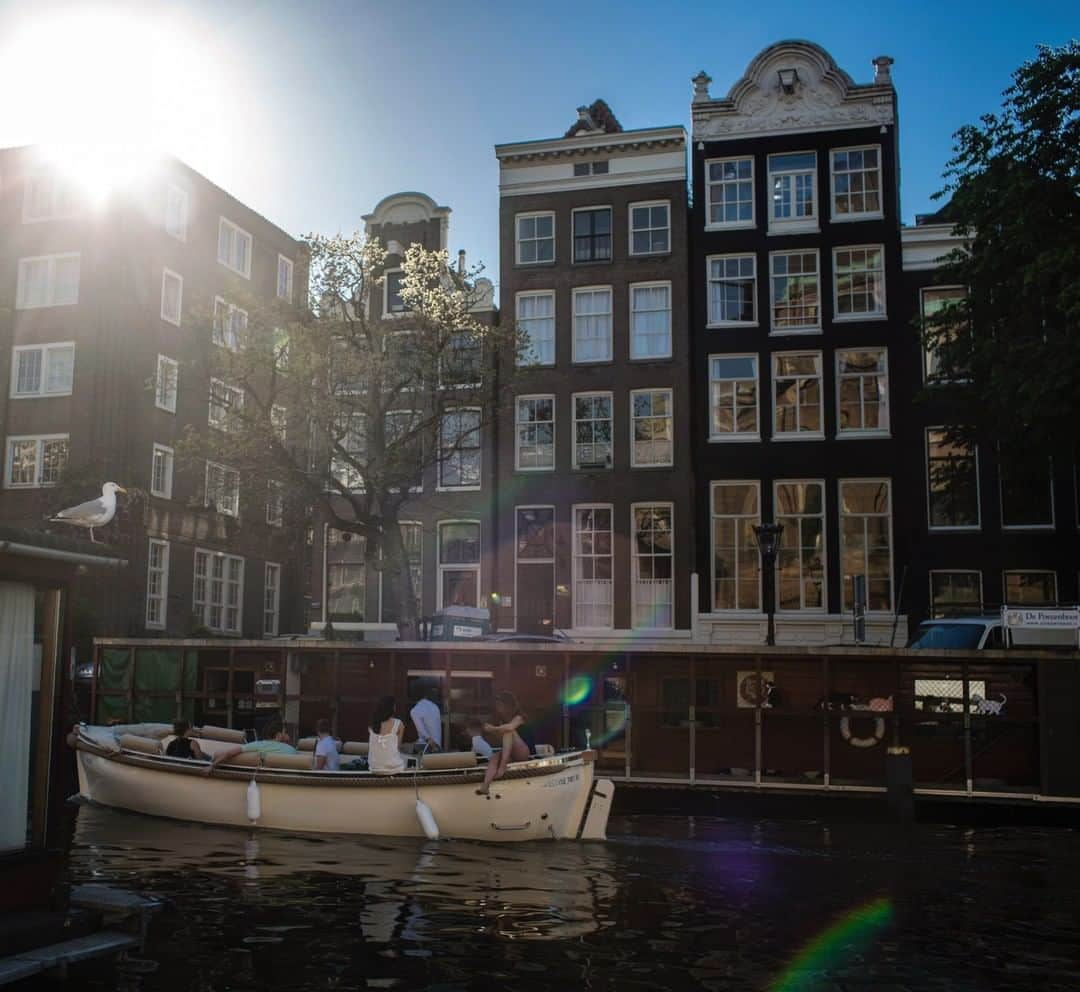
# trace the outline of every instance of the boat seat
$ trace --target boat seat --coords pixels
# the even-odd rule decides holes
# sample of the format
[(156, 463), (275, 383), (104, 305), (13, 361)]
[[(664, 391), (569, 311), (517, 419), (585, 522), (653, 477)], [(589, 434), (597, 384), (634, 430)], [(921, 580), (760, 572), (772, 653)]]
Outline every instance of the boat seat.
[(346, 741), (339, 749), (339, 753), (344, 754), (358, 756), (367, 756), (369, 749), (369, 742)]
[(426, 770), (442, 770), (472, 768), (477, 765), (477, 755), (472, 751), (466, 752), (440, 752), (425, 754), (421, 760), (421, 769)]
[[(312, 736), (299, 739), (296, 744), (297, 750), (304, 752), (313, 752), (318, 739), (317, 737)], [(342, 740), (335, 738), (339, 753), (346, 753), (342, 751)], [(364, 744), (365, 752), (368, 745)]]
[(119, 745), (125, 750), (161, 756), (163, 752), (160, 740), (128, 734), (122, 734), (119, 738)]
[(264, 766), (268, 768), (300, 770), (312, 770), (312, 758), (310, 754), (280, 754), (270, 753), (265, 756)]
[(261, 759), (262, 755), (257, 752), (243, 752), (222, 763), (224, 767), (232, 766), (253, 767), (260, 767), (262, 763)]
[(245, 741), (245, 735), (242, 730), (238, 730), (205, 725), (196, 732), (198, 736), (206, 739), (238, 744), (243, 744)]

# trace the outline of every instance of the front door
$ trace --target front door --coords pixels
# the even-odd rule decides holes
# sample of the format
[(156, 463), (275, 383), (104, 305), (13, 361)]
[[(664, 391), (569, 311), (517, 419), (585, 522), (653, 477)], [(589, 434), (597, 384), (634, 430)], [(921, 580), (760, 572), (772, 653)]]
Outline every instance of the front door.
[(517, 511), (516, 532), (516, 628), (519, 633), (551, 634), (554, 630), (555, 596), (554, 581), (554, 507), (518, 507)]

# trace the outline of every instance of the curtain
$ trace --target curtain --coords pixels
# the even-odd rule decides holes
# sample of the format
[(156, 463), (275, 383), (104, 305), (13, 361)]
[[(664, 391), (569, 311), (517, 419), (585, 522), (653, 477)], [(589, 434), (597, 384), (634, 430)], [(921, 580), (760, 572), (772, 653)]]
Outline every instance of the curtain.
[(0, 582), (0, 759), (0, 847), (0, 851), (20, 849), (26, 846), (28, 818), (28, 792), (31, 746), (31, 720), (35, 597), (33, 587), (24, 583)]

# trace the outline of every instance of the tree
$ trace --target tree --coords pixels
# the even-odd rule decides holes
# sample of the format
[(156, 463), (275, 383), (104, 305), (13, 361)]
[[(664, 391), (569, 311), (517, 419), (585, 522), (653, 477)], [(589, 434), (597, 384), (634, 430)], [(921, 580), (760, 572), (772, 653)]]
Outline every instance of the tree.
[(966, 241), (939, 271), (939, 282), (967, 287), (966, 299), (943, 307), (924, 322), (924, 345), (934, 353), (938, 378), (956, 383), (957, 419), (970, 427), (949, 429), (954, 438), (975, 432), (997, 440), (1017, 471), (1041, 463), (1073, 441), (1080, 407), (1080, 45), (1073, 42), (1060, 48), (1040, 46), (1037, 57), (1016, 70), (1000, 113), (983, 115), (980, 124), (964, 126), (955, 135), (954, 155), (947, 165), (945, 188), (936, 196), (951, 198), (942, 215)]
[(374, 238), (311, 236), (310, 241), (310, 295), (300, 308), (244, 302), (246, 317), (218, 304), (208, 342), (210, 426), (190, 430), (181, 451), (186, 461), (210, 463), (205, 504), (231, 500), (233, 482), (241, 480), (249, 502), (263, 493), (269, 515), (309, 527), (317, 517), (343, 533), (364, 536), (369, 560), (377, 560), (398, 600), (400, 623), (416, 636), (416, 602), (398, 518), (425, 475), (442, 464), (464, 474), (478, 468), (474, 443), (501, 409), (511, 387), (498, 356), (516, 355), (520, 347), (514, 327), (504, 328), (478, 317), (478, 303), (491, 286), (476, 270), (451, 270), (445, 253), (412, 245), (391, 268), (386, 248)]

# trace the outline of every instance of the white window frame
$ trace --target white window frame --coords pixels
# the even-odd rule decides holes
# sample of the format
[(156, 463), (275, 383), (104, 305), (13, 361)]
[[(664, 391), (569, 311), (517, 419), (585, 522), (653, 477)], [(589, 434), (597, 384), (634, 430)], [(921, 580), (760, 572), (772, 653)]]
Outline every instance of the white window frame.
[[(217, 257), (218, 262), (233, 272), (245, 278), (250, 280), (253, 249), (253, 238), (251, 234), (223, 216), (219, 216), (218, 247)], [(247, 248), (244, 267), (236, 267), (237, 247), (242, 239), (246, 239)], [(227, 230), (229, 234), (227, 257), (222, 258), (222, 234)]]
[[(68, 457), (70, 457), (70, 436), (67, 432), (55, 434), (21, 435), (10, 435), (6, 437), (4, 452), (5, 460), (4, 471), (5, 489), (26, 489), (49, 488), (57, 484), (57, 480), (46, 482), (42, 481), (42, 474), (44, 466), (44, 445), (49, 442), (63, 441), (68, 447)], [(12, 447), (14, 443), (36, 441), (35, 456), (34, 481), (28, 483), (12, 481)], [(67, 457), (63, 466), (67, 466)]]
[[(483, 466), (482, 421), (482, 411), (480, 407), (472, 406), (446, 408), (440, 418), (439, 433), (440, 456), (438, 462), (438, 482), (436, 491), (445, 492), (473, 492), (482, 490)], [(443, 436), (444, 424), (447, 417), (460, 415), (465, 413), (476, 414), (476, 428), (461, 433), (475, 435), (476, 441), (475, 448), (463, 448), (454, 445), (452, 450), (447, 456), (443, 456)], [(443, 479), (443, 470), (445, 457), (455, 457), (463, 452), (476, 450), (477, 460), (476, 483), (466, 485), (447, 485)]]
[[(522, 472), (554, 472), (557, 455), (557, 410), (555, 394), (525, 394), (514, 397), (515, 422), (515, 471)], [(543, 421), (533, 420), (521, 421), (519, 418), (520, 410), (519, 403), (524, 400), (550, 400), (552, 411), (552, 451), (551, 466), (533, 466), (523, 467), (521, 463), (521, 427), (525, 425), (543, 423)]]
[[(836, 439), (891, 437), (890, 398), (890, 373), (887, 345), (877, 346), (838, 347), (834, 354), (834, 376), (836, 400)], [(864, 422), (866, 407), (863, 394), (863, 380), (870, 376), (884, 379), (883, 398), (879, 404), (879, 428), (845, 428), (842, 423), (842, 398), (841, 383), (847, 380), (859, 380), (859, 400), (861, 417)], [(845, 354), (868, 354), (870, 353), (880, 354), (882, 358), (883, 370), (877, 373), (847, 372), (841, 373), (841, 356)]]
[[(173, 448), (156, 442), (152, 446), (152, 457), (150, 479), (150, 492), (152, 496), (172, 500), (175, 452)], [(164, 467), (163, 482), (161, 487), (155, 489), (155, 478), (159, 455), (163, 460)]]
[[(189, 210), (189, 195), (187, 191), (176, 185), (170, 183), (167, 188), (164, 227), (167, 234), (181, 242), (187, 242), (187, 237)], [(173, 219), (173, 204), (177, 204), (176, 211), (178, 222), (175, 226), (170, 225)]]
[[(81, 285), (81, 252), (64, 252), (46, 255), (19, 257), (15, 310), (37, 309), (62, 306), (73, 306), (78, 304)], [(78, 260), (78, 275), (76, 279), (75, 298), (65, 302), (56, 302), (56, 268), (59, 260), (74, 259)], [(26, 282), (29, 263), (48, 262), (46, 283), (47, 293), (47, 301), (40, 303), (27, 303), (26, 296), (28, 288)]]
[(268, 488), (266, 506), (266, 525), (279, 528), (283, 526), (284, 498), (284, 484), (274, 480), (268, 480)]
[(1007, 578), (1011, 575), (1033, 574), (1042, 575), (1051, 575), (1053, 578), (1053, 598), (1051, 602), (1055, 603), (1059, 602), (1059, 588), (1057, 571), (1052, 569), (1004, 569), (1002, 572), (1002, 601), (1003, 605), (1009, 605), (1007, 597)]
[[(234, 352), (239, 351), (239, 337), (237, 331), (246, 331), (248, 325), (249, 315), (247, 310), (229, 302), (224, 297), (216, 296), (214, 302), (214, 311), (212, 333), (212, 343), (219, 347), (223, 347)], [(223, 319), (220, 327), (222, 340), (218, 340), (218, 318), (219, 306), (223, 313)], [(235, 326), (235, 314), (243, 315), (239, 327)]]
[[(76, 344), (75, 340), (32, 345), (13, 346), (12, 357), (10, 397), (14, 400), (70, 396), (73, 391)], [(18, 390), (18, 377), (20, 356), (26, 352), (41, 352), (40, 365), (40, 379), (39, 388), (32, 392)], [(52, 353), (62, 350), (70, 349), (72, 354), (71, 371), (71, 381), (64, 390), (50, 390), (48, 386), (51, 369)]]
[[(556, 363), (556, 322), (557, 302), (554, 290), (541, 290), (537, 291), (520, 292), (515, 294), (515, 319), (519, 327), (523, 320), (534, 321), (551, 319), (551, 337), (542, 343), (550, 346), (551, 362), (527, 361), (528, 355), (517, 357), (518, 367), (553, 367)], [(526, 298), (538, 299), (542, 297), (551, 298), (551, 317), (534, 317), (522, 318), (521, 313), (521, 301)], [(531, 343), (526, 350), (531, 355), (537, 354)]]
[(1054, 467), (1052, 458), (1048, 459), (1048, 477), (1047, 482), (1049, 493), (1050, 522), (1037, 524), (1005, 524), (1005, 517), (1003, 466), (999, 451), (997, 478), (998, 486), (998, 498), (1001, 527), (1003, 532), (1053, 532), (1056, 528), (1056, 503), (1054, 481)]
[[(803, 441), (824, 439), (825, 406), (824, 399), (824, 366), (823, 353), (818, 351), (771, 352), (771, 375), (772, 441)], [(819, 428), (815, 430), (801, 430), (801, 423), (793, 430), (781, 431), (779, 425), (778, 407), (779, 403), (778, 388), (781, 377), (777, 368), (779, 360), (786, 358), (812, 358), (817, 364), (818, 401), (817, 405)], [(808, 375), (783, 376), (783, 378), (795, 378), (800, 381), (814, 378)], [(796, 402), (795, 411), (797, 423), (801, 418), (801, 406)]]
[[(886, 253), (884, 244), (862, 244), (833, 247), (832, 251), (833, 321), (837, 323), (844, 323), (888, 319), (886, 288)], [(868, 251), (876, 250), (880, 252), (881, 264), (880, 270), (872, 269), (864, 270), (868, 273), (880, 272), (880, 294), (881, 304), (880, 309), (871, 311), (843, 314), (839, 310), (839, 276), (837, 256), (839, 252), (850, 251)], [(820, 273), (819, 275), (819, 293), (820, 291)]]
[[(584, 391), (571, 394), (572, 464), (573, 468), (591, 472), (612, 470), (614, 466), (615, 440), (614, 409), (614, 399), (612, 391)], [(591, 463), (587, 463), (583, 470), (579, 457), (577, 400), (587, 398), (604, 398), (608, 401), (609, 414), (608, 418), (610, 439), (608, 463), (602, 468), (597, 468)], [(596, 423), (601, 422), (603, 418), (596, 418), (581, 422)], [(594, 441), (590, 446), (595, 448), (598, 444)]]
[[(631, 546), (630, 569), (631, 594), (630, 598), (631, 618), (631, 628), (646, 630), (671, 630), (675, 628), (676, 596), (676, 557), (675, 505), (672, 501), (655, 500), (632, 503), (630, 509), (630, 542)], [(639, 579), (635, 578), (638, 558), (649, 557), (654, 560), (659, 557), (670, 557), (671, 563), (670, 595), (671, 624), (658, 626), (639, 624), (637, 618), (639, 606), (637, 596)], [(647, 556), (638, 554), (638, 547), (636, 525), (636, 514), (638, 510), (648, 508), (665, 508), (669, 511), (670, 525), (670, 554), (666, 556), (651, 555)], [(656, 602), (653, 596), (652, 604)]]
[[(162, 272), (160, 313), (161, 319), (177, 327), (181, 326), (182, 320), (183, 276), (165, 267)], [(177, 310), (175, 318), (167, 313), (166, 306), (166, 287), (170, 279), (175, 280), (178, 285), (177, 298)]]
[(940, 617), (935, 608), (934, 583), (935, 576), (942, 575), (975, 575), (978, 580), (978, 591), (979, 611), (983, 610), (984, 599), (983, 584), (983, 575), (981, 571), (976, 569), (947, 568), (929, 569), (928, 574), (929, 607), (931, 620)]
[[(145, 615), (145, 628), (163, 630), (167, 627), (168, 581), (169, 577), (170, 544), (167, 540), (150, 538), (148, 542)], [(152, 554), (155, 547), (161, 550), (159, 568), (152, 568)], [(151, 618), (151, 605), (156, 602), (160, 610), (159, 618), (155, 620)], [(159, 584), (156, 596), (151, 585), (153, 576), (158, 576)]]
[[(612, 362), (614, 358), (613, 340), (614, 336), (614, 294), (612, 285), (580, 286), (573, 288), (571, 293), (572, 353), (572, 364), (600, 364)], [(607, 355), (599, 358), (579, 358), (577, 298), (584, 294), (598, 294), (607, 292), (609, 302), (607, 314)], [(580, 315), (584, 318), (594, 318), (603, 317), (602, 312)], [(590, 338), (590, 341), (602, 340)]]
[[(949, 285), (935, 285), (920, 287), (919, 292), (919, 314), (920, 328), (924, 328), (926, 319), (925, 310), (925, 298), (927, 292), (938, 292), (951, 291), (961, 294), (964, 299), (967, 295), (967, 287), (951, 283)], [(920, 348), (922, 359), (923, 382), (928, 385), (936, 385), (948, 383), (959, 383), (968, 382), (968, 378), (956, 379), (947, 379), (940, 375), (932, 374), (930, 369), (932, 352), (923, 344)]]
[[(76, 195), (74, 181), (57, 168), (45, 167), (26, 174), (23, 185), (22, 224), (37, 223), (77, 216), (81, 211), (81, 206)], [(31, 195), (33, 184), (44, 180), (50, 184), (49, 193), (49, 208), (44, 212), (36, 215), (32, 211), (33, 199)], [(60, 193), (66, 193), (69, 199), (68, 209), (64, 209), (61, 205), (63, 198)]]
[[(674, 421), (674, 389), (670, 387), (652, 387), (647, 388), (631, 390), (629, 397), (630, 441), (630, 453), (631, 467), (645, 469), (674, 467), (674, 451), (676, 435)], [(668, 412), (666, 416), (669, 426), (669, 457), (667, 461), (661, 462), (649, 462), (639, 463), (637, 458), (635, 430), (636, 423), (640, 420), (655, 420), (663, 418), (651, 412), (647, 417), (636, 417), (635, 412), (635, 397), (644, 394), (667, 394)]]
[[(158, 353), (157, 360), (155, 390), (155, 407), (175, 415), (177, 407), (179, 368), (179, 361)], [(171, 374), (171, 389), (162, 386)], [(164, 366), (167, 371), (162, 371)]]
[[(632, 257), (660, 256), (671, 254), (672, 250), (672, 228), (671, 201), (662, 199), (634, 202), (630, 203), (628, 209), (628, 254)], [(667, 234), (668, 247), (664, 250), (639, 252), (634, 250), (634, 233), (639, 231), (652, 233), (652, 231), (665, 230)], [(635, 209), (646, 208), (650, 209), (662, 206), (667, 209), (667, 223), (665, 228), (652, 227), (650, 214), (650, 223), (648, 227), (640, 229), (634, 227), (633, 218)]]
[[(193, 583), (193, 610), (207, 628), (218, 633), (237, 635), (242, 634), (244, 613), (245, 558), (210, 549), (196, 547), (194, 554)], [(226, 573), (231, 563), (239, 562), (239, 577), (236, 581), (237, 589), (237, 603), (236, 607), (237, 621), (236, 626), (229, 626), (224, 622), (228, 614), (227, 595), (228, 585), (234, 581), (223, 574), (221, 581), (222, 600), (219, 604), (215, 604), (210, 595), (211, 585), (214, 581), (210, 564), (213, 558), (223, 559), (223, 565)], [(199, 563), (201, 555), (207, 565), (203, 578), (205, 585), (205, 598), (201, 600), (197, 597), (196, 592), (199, 580)], [(211, 623), (210, 610), (216, 605), (220, 605), (222, 624), (216, 626)]]
[[(783, 609), (780, 604), (780, 582), (781, 578), (779, 552), (784, 546), (782, 532), (778, 546), (778, 555), (774, 570), (774, 600), (777, 612), (789, 615), (824, 614), (828, 612), (828, 516), (826, 481), (822, 479), (782, 479), (773, 481), (773, 518), (778, 524), (781, 519), (793, 519), (801, 523), (805, 519), (816, 519), (821, 521), (821, 534), (822, 586), (820, 606), (805, 606), (805, 589), (806, 577), (803, 573), (801, 532), (795, 536), (795, 548), (798, 557), (800, 584), (800, 607), (796, 610)], [(782, 486), (817, 486), (821, 494), (821, 514), (791, 512), (782, 512), (780, 508), (779, 492)]]
[[(291, 303), (293, 299), (294, 261), (279, 253), (277, 257), (276, 292), (276, 297)], [(283, 272), (285, 276), (285, 284), (283, 293), (282, 278)]]
[[(884, 215), (883, 162), (881, 145), (870, 145), (830, 148), (829, 153), (830, 177), (830, 222), (843, 223), (873, 219), (881, 219)], [(877, 151), (878, 161), (876, 171), (878, 175), (878, 193), (879, 206), (877, 210), (854, 213), (839, 213), (836, 209), (836, 200), (837, 196), (836, 181), (835, 155), (840, 152), (866, 151), (873, 150)], [(861, 169), (859, 173), (866, 173), (873, 170)], [(853, 194), (849, 191), (845, 195), (849, 197)], [(846, 172), (843, 174), (850, 175), (854, 173)]]
[[(705, 230), (738, 229), (747, 229), (756, 227), (756, 162), (754, 156), (738, 156), (708, 159), (704, 163), (704, 176), (706, 204), (705, 223)], [(729, 183), (745, 183), (746, 179), (722, 180), (711, 184), (709, 177), (709, 169), (711, 165), (742, 161), (750, 161), (750, 190), (751, 218), (747, 220), (725, 221), (712, 222), (712, 185), (723, 187)]]
[[(768, 212), (768, 234), (784, 234), (794, 232), (815, 232), (819, 230), (819, 219), (821, 215), (818, 175), (819, 164), (816, 149), (800, 149), (770, 154), (767, 158), (767, 181), (766, 190), (769, 207)], [(808, 217), (777, 218), (774, 213), (775, 203), (773, 188), (773, 176), (795, 176), (808, 174), (806, 169), (794, 170), (790, 169), (772, 170), (772, 160), (792, 155), (812, 155), (814, 160), (813, 168), (808, 172), (811, 176), (811, 193), (813, 201), (813, 211)], [(794, 203), (794, 189), (792, 195)]]
[[(382, 281), (382, 313), (384, 318), (396, 319), (401, 317), (409, 312), (407, 305), (401, 299), (401, 309), (390, 310), (389, 288), (391, 275), (398, 274), (403, 278), (404, 272), (403, 267), (397, 266), (384, 269)], [(400, 299), (401, 280), (397, 283), (399, 287), (398, 294)], [(385, 350), (385, 338), (384, 340), (384, 352)]]
[[(572, 505), (572, 606), (573, 628), (583, 630), (614, 630), (615, 570), (614, 554), (615, 534), (615, 514), (614, 505), (609, 503), (581, 503)], [(606, 605), (609, 620), (607, 624), (585, 624), (579, 618), (579, 610), (587, 606), (595, 611), (606, 604), (599, 603), (582, 603), (579, 590), (579, 582), (588, 582), (595, 583), (602, 580), (581, 578), (579, 574), (580, 562), (587, 560), (594, 561), (604, 558), (608, 558), (611, 575), (609, 581), (609, 600)], [(603, 510), (609, 514), (609, 529), (610, 551), (605, 555), (596, 553), (594, 543), (592, 552), (586, 555), (580, 551), (580, 535), (585, 532), (579, 529), (578, 512), (582, 510), (590, 511)], [(594, 536), (598, 533), (604, 533), (594, 526), (588, 533)]]
[[(756, 545), (744, 549), (740, 544), (736, 543), (735, 580), (735, 607), (717, 607), (716, 602), (716, 519), (735, 520), (735, 535), (738, 542), (739, 527), (738, 520), (756, 520), (760, 525), (762, 516), (761, 484), (759, 480), (741, 479), (712, 480), (709, 487), (709, 531), (710, 579), (709, 612), (717, 614), (726, 615), (738, 613), (760, 613), (762, 608), (763, 588), (763, 576), (760, 564), (760, 553)], [(757, 514), (718, 514), (715, 509), (716, 505), (715, 494), (718, 489), (737, 486), (749, 486), (756, 492)], [(744, 552), (757, 562), (756, 575), (756, 605), (752, 607), (739, 607), (740, 577), (739, 564)]]
[[(239, 410), (243, 408), (245, 398), (243, 388), (231, 386), (223, 380), (212, 377), (210, 381), (210, 387), (208, 405), (208, 426), (226, 430), (228, 425), (228, 413), (234, 409)], [(215, 386), (220, 390), (224, 411), (222, 417), (215, 417)]]
[[(578, 265), (609, 264), (615, 260), (615, 222), (613, 205), (608, 204), (595, 204), (576, 207), (571, 209), (569, 258), (572, 265)], [(593, 258), (578, 260), (576, 256), (576, 249), (575, 218), (578, 213), (595, 213), (604, 210), (608, 211), (610, 228), (609, 237), (610, 247), (609, 256), (605, 258)], [(594, 240), (599, 235), (593, 234), (589, 237)]]
[[(869, 605), (869, 576), (867, 572), (868, 615), (892, 615), (896, 600), (895, 565), (894, 504), (891, 478), (879, 477), (856, 478), (846, 477), (837, 480), (837, 501), (839, 554), (839, 566), (841, 587), (840, 602), (842, 612), (848, 612), (852, 607), (848, 599), (850, 592), (850, 585), (845, 580), (843, 572), (844, 548), (844, 519), (842, 491), (845, 484), (885, 484), (888, 494), (888, 515), (889, 565), (888, 569), (890, 594), (888, 607), (884, 610), (872, 610)], [(870, 515), (861, 513), (854, 516), (865, 517)], [(866, 564), (865, 547), (864, 548), (864, 565)]]
[[(746, 327), (759, 327), (758, 299), (757, 253), (753, 252), (739, 252), (737, 253), (715, 254), (706, 257), (706, 288), (707, 328)], [(713, 306), (712, 287), (714, 283), (729, 281), (725, 279), (714, 279), (713, 274), (713, 263), (737, 259), (742, 260), (747, 258), (751, 259), (753, 271), (749, 279), (752, 289), (752, 319), (748, 321), (719, 319), (716, 314)]]
[[(483, 558), (483, 528), (480, 520), (473, 518), (438, 519), (436, 530), (436, 553), (437, 573), (436, 608), (441, 611), (444, 607), (443, 598), (443, 577), (445, 572), (450, 571), (462, 572), (473, 571), (476, 577), (477, 607), (482, 600), (481, 573)], [(443, 563), (441, 552), (443, 543), (442, 538), (443, 528), (448, 525), (464, 524), (475, 525), (477, 529), (477, 543), (478, 551), (476, 563)]]
[[(557, 259), (557, 228), (556, 215), (554, 211), (528, 211), (515, 214), (514, 219), (515, 264), (519, 266), (536, 266), (553, 265)], [(536, 219), (550, 216), (552, 223), (552, 260), (545, 260), (523, 261), (521, 255), (520, 221), (527, 219)], [(547, 238), (535, 238), (525, 239), (531, 241), (547, 241)]]
[[(672, 283), (669, 279), (630, 283), (628, 288), (629, 344), (629, 360), (634, 361), (659, 361), (672, 358), (673, 349), (672, 318), (673, 296)], [(635, 316), (639, 313), (660, 313), (666, 313), (666, 338), (667, 346), (664, 352), (656, 354), (635, 354), (635, 345), (636, 337), (634, 323)], [(635, 290), (642, 289), (661, 289), (667, 289), (667, 307), (663, 310), (636, 310), (634, 306)]]
[[(761, 440), (761, 381), (760, 356), (756, 353), (723, 353), (708, 355), (708, 405), (709, 435), (708, 439), (710, 443), (736, 443), (757, 442)], [(714, 382), (738, 383), (751, 381), (745, 378), (735, 379), (713, 379), (713, 361), (728, 359), (750, 359), (754, 366), (755, 414), (755, 430), (751, 432), (737, 430), (738, 419), (737, 390), (733, 390), (732, 405), (732, 424), (737, 429), (727, 433), (715, 433), (714, 428), (714, 419), (713, 412), (716, 404), (713, 389)]]
[(264, 564), (263, 606), (263, 636), (275, 637), (279, 634), (280, 618), (281, 568), (279, 563), (267, 561)]
[[(769, 317), (770, 335), (777, 336), (808, 334), (819, 334), (822, 330), (822, 297), (821, 293), (822, 277), (820, 251), (816, 248), (796, 248), (772, 251), (769, 254)], [(775, 260), (780, 257), (813, 254), (816, 262), (817, 300), (817, 319), (815, 324), (802, 324), (791, 327), (778, 327), (776, 321), (774, 294), (774, 280), (782, 278), (805, 278), (805, 272), (794, 276), (789, 274), (777, 275), (775, 271)]]
[[(239, 471), (223, 464), (207, 460), (206, 465), (204, 487), (204, 506), (224, 515), (239, 518), (240, 491), (240, 475)], [(228, 481), (227, 475), (231, 473), (236, 479), (235, 489), (231, 501), (223, 510), (218, 503), (211, 503), (210, 478), (212, 469), (220, 470), (223, 476), (223, 484)]]
[(981, 530), (981, 486), (979, 460), (979, 446), (976, 442), (973, 446), (973, 456), (975, 480), (976, 508), (975, 524), (949, 525), (934, 524), (932, 513), (930, 447), (930, 433), (935, 432), (944, 432), (946, 428), (940, 425), (926, 427), (923, 432), (924, 448), (924, 467), (926, 486), (926, 515), (928, 532), (976, 532)]

